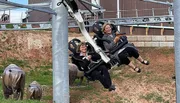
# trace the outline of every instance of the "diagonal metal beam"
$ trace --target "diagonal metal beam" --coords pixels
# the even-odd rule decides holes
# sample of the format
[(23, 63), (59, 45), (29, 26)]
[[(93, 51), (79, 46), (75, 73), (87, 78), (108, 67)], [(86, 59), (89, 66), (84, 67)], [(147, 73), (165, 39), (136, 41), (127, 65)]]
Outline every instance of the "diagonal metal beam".
[(52, 8), (46, 9), (45, 9), (42, 7), (35, 7), (21, 4), (11, 2), (7, 1), (0, 0), (0, 4), (1, 3), (8, 5), (14, 6), (17, 7), (30, 9), (42, 12), (44, 12), (56, 15), (56, 12), (51, 9)]
[(51, 3), (52, 2), (45, 2), (41, 3), (29, 4), (27, 5), (29, 6), (40, 7), (38, 6), (43, 7), (50, 7)]
[(79, 0), (82, 2), (86, 4), (90, 5), (99, 9), (103, 9), (104, 8), (98, 5), (95, 5), (85, 0)]

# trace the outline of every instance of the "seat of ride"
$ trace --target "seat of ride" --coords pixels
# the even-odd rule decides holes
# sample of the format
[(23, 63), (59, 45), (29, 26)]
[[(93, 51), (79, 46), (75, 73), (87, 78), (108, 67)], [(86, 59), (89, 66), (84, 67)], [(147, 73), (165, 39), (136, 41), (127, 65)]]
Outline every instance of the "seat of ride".
[[(92, 80), (92, 78), (87, 75), (92, 72), (94, 70), (100, 65), (105, 62), (101, 59), (100, 59), (96, 62), (95, 63), (91, 63), (87, 66), (86, 70), (87, 70), (88, 67), (88, 71), (83, 71), (85, 70), (84, 69), (82, 66), (81, 67), (79, 63), (81, 62), (85, 62), (83, 60), (76, 58), (76, 55), (80, 55), (79, 54), (77, 51), (78, 46), (81, 42), (79, 39), (75, 38), (71, 40), (70, 40), (68, 44), (68, 48), (71, 52), (69, 56), (71, 57), (71, 59), (72, 63), (76, 65), (77, 66), (79, 70), (84, 72), (85, 77), (87, 77), (88, 80)], [(92, 54), (95, 53), (94, 49), (91, 45), (90, 43), (86, 42), (88, 54)]]
[[(104, 34), (103, 35), (102, 28), (105, 23), (106, 22), (98, 21), (97, 21), (93, 24), (92, 29), (93, 27), (93, 31), (95, 34), (93, 38), (97, 45), (103, 49), (105, 52), (105, 48), (103, 42), (105, 42), (109, 43), (111, 42), (107, 40), (102, 38)], [(119, 32), (119, 34), (123, 35), (120, 39), (118, 43), (118, 46), (112, 50), (110, 51), (109, 51), (111, 62), (110, 60), (111, 64), (111, 65), (115, 65), (117, 62), (119, 66), (121, 64), (120, 61), (118, 61), (118, 59), (113, 57), (115, 52), (119, 50), (125, 45), (128, 43), (127, 37), (123, 34), (127, 34), (125, 33), (120, 33), (117, 28), (114, 24), (111, 24), (112, 32), (113, 33)]]
[[(119, 50), (126, 44), (128, 43), (126, 36), (125, 36), (122, 38), (121, 38), (120, 42), (117, 47), (112, 50), (113, 51), (106, 52), (104, 47), (103, 43), (104, 41), (109, 42), (108, 40), (102, 39), (103, 35), (102, 31), (101, 30), (104, 23), (105, 22), (98, 21), (94, 23), (93, 27), (93, 31), (95, 34), (93, 38), (96, 44), (100, 47), (105, 51), (105, 53), (107, 53), (110, 59), (109, 65), (110, 63), (111, 67), (118, 64), (119, 65), (121, 65), (121, 63), (115, 55), (114, 57), (114, 53)], [(71, 59), (73, 64), (77, 65), (78, 69), (81, 71), (83, 71), (83, 69), (79, 64), (79, 62), (84, 62), (84, 61), (77, 58), (74, 56), (78, 54), (77, 51), (77, 49), (78, 45), (82, 42), (79, 39), (75, 38), (71, 40), (70, 40), (68, 44), (68, 47), (71, 52), (71, 55), (70, 53)], [(87, 67), (88, 69), (89, 70), (85, 72), (85, 75), (90, 73), (97, 67), (101, 64), (105, 62), (101, 59), (100, 59), (98, 63), (92, 64)], [(89, 53), (95, 53), (95, 50), (94, 49), (90, 43), (86, 42), (87, 44), (87, 49)], [(112, 28), (113, 32), (116, 32), (117, 30), (116, 26), (112, 24)]]

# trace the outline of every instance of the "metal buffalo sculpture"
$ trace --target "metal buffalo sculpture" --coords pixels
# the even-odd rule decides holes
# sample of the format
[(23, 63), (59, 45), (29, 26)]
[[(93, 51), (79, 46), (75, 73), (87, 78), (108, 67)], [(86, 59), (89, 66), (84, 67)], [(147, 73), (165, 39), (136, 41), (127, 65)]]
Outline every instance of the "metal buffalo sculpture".
[(17, 100), (20, 99), (21, 99), (22, 101), (24, 92), (25, 80), (25, 72), (18, 67), (18, 66), (14, 64), (10, 64), (10, 65), (6, 67), (2, 75), (2, 81), (3, 93), (5, 97), (5, 99), (8, 99), (10, 95), (14, 94), (13, 95), (13, 98)]
[(82, 83), (84, 75), (84, 73), (78, 69), (78, 67), (74, 64), (70, 63), (68, 64), (69, 68), (69, 84), (70, 86), (74, 83), (75, 79), (80, 78), (80, 82), (79, 85)]
[(40, 100), (42, 96), (42, 90), (41, 85), (36, 81), (34, 81), (29, 85), (27, 93), (27, 98), (29, 99)]

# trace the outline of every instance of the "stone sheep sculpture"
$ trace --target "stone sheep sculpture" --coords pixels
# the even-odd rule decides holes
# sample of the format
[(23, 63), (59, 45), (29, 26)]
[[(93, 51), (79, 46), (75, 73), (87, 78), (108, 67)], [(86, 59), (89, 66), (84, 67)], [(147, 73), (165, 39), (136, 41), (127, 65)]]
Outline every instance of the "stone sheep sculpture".
[(20, 68), (16, 65), (14, 64), (10, 64), (10, 65), (6, 67), (2, 75), (2, 81), (3, 93), (5, 97), (5, 99), (8, 99), (10, 95), (14, 94), (13, 95), (13, 98), (17, 100), (20, 99), (21, 99), (22, 101), (24, 92), (25, 80), (25, 72)]
[(80, 79), (80, 83), (79, 84), (80, 86), (83, 80), (84, 74), (84, 72), (80, 71), (76, 65), (74, 64), (70, 63), (68, 64), (69, 68), (69, 84), (71, 87), (74, 82), (76, 78), (77, 80), (77, 78)]
[(40, 100), (42, 96), (42, 88), (40, 84), (36, 81), (33, 81), (29, 86), (27, 92), (27, 98), (29, 99)]

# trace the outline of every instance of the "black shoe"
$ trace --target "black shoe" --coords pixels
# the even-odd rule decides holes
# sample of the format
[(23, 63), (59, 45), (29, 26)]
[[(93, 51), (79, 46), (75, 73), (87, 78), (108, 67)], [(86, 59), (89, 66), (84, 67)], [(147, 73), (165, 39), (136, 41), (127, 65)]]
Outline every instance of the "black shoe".
[(142, 64), (149, 65), (151, 63), (149, 61), (145, 60), (141, 62)]
[(110, 91), (114, 90), (115, 92), (116, 87), (115, 89), (115, 85), (111, 85), (109, 88), (109, 92)]
[(137, 67), (135, 67), (134, 70), (135, 71), (138, 73), (142, 72), (141, 71), (141, 69)]

